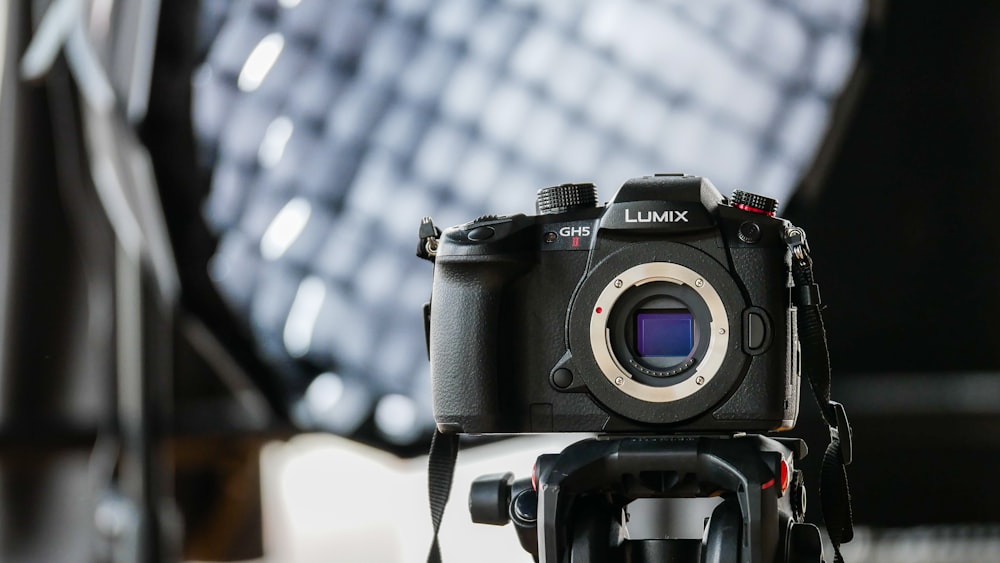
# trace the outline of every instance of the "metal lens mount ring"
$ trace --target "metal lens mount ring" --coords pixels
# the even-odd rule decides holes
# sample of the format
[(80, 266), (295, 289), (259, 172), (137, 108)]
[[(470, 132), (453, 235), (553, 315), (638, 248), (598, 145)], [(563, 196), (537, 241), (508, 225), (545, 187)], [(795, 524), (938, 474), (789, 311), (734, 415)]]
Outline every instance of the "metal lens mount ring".
[[(662, 262), (654, 262), (634, 266), (614, 278), (602, 291), (592, 309), (590, 327), (590, 341), (596, 362), (604, 375), (612, 384), (626, 394), (640, 400), (657, 403), (671, 402), (685, 398), (705, 387), (718, 371), (724, 361), (728, 347), (730, 328), (724, 304), (716, 289), (700, 274), (682, 265)], [(709, 322), (709, 343), (702, 358), (694, 367), (694, 372), (679, 383), (667, 386), (650, 386), (637, 381), (621, 364), (612, 350), (609, 325), (612, 310), (619, 298), (632, 288), (651, 282), (667, 282), (691, 287), (707, 305), (711, 318)]]

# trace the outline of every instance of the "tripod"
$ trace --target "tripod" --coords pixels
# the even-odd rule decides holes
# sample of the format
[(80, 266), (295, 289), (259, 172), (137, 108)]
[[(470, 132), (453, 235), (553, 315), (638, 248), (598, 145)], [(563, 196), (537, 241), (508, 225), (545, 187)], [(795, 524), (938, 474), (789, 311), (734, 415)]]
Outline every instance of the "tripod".
[[(797, 439), (772, 439), (754, 434), (732, 437), (599, 437), (574, 443), (558, 454), (544, 454), (538, 458), (531, 478), (515, 480), (512, 473), (482, 476), (473, 483), (470, 493), (470, 509), (474, 522), (499, 525), (512, 521), (521, 544), (539, 563), (642, 563), (663, 562), (722, 563), (822, 563), (823, 551), (818, 527), (804, 522), (805, 492), (801, 474), (793, 465), (807, 453), (805, 443)], [(627, 505), (635, 499), (717, 497), (722, 499), (706, 521), (702, 539), (654, 539), (632, 540), (625, 538), (623, 517)]]

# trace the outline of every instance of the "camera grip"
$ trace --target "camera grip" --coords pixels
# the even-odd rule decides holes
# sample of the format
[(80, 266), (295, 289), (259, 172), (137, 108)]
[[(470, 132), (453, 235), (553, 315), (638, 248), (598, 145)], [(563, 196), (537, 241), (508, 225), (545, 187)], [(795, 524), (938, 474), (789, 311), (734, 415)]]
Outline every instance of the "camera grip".
[(434, 416), (441, 432), (490, 432), (499, 430), (498, 363), (500, 359), (500, 337), (502, 332), (500, 318), (502, 298), (505, 288), (512, 279), (527, 269), (525, 262), (513, 259), (470, 260), (464, 257), (437, 260), (431, 305), (430, 342), (430, 358)]

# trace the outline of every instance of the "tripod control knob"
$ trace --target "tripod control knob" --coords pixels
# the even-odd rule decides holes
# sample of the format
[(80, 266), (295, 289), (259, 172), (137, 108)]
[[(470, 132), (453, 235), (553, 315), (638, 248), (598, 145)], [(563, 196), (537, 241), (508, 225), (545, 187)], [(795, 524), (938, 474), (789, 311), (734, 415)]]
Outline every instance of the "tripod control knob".
[(598, 202), (597, 189), (593, 183), (580, 183), (578, 184), (564, 184), (540, 189), (537, 194), (536, 205), (536, 210), (539, 215), (561, 213), (577, 209), (583, 209), (597, 206)]
[(511, 488), (514, 481), (514, 475), (510, 471), (502, 474), (492, 474), (479, 477), (473, 481), (470, 489), (469, 504), (470, 512), (473, 522), (482, 524), (499, 525), (505, 525), (510, 521), (509, 509), (511, 498)]
[(517, 523), (528, 525), (534, 525), (537, 520), (537, 506), (538, 500), (537, 493), (532, 489), (525, 489), (516, 495), (511, 504), (511, 518)]
[(807, 507), (807, 494), (804, 479), (803, 472), (799, 470), (795, 470), (792, 477), (791, 492), (791, 506), (794, 515), (798, 518), (804, 518)]

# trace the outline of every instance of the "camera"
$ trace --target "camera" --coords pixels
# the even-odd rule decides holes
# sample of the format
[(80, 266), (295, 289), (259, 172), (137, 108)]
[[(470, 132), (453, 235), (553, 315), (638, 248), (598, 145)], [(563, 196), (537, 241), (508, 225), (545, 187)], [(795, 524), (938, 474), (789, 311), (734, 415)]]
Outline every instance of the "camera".
[(725, 433), (782, 430), (793, 427), (798, 416), (800, 368), (794, 309), (790, 302), (789, 237), (804, 236), (787, 221), (775, 216), (777, 201), (740, 190), (727, 199), (706, 178), (677, 174), (659, 174), (626, 181), (608, 204), (599, 205), (594, 184), (566, 184), (539, 190), (535, 215), (490, 215), (447, 229), (433, 240), (434, 279), (427, 319), (434, 413), (439, 430), (446, 433), (600, 432), (607, 433)]

